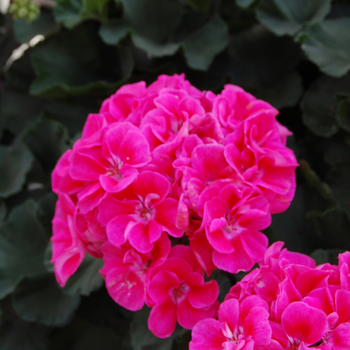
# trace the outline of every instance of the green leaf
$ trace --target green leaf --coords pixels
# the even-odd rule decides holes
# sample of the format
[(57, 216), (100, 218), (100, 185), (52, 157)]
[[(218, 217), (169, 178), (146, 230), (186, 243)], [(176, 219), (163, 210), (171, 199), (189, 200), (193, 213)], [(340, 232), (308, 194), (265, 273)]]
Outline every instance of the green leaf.
[(54, 121), (45, 119), (37, 122), (28, 129), (26, 131), (22, 136), (23, 141), (37, 158), (44, 168), (51, 172), (60, 157), (68, 148), (69, 142), (69, 138), (67, 130), (60, 124)]
[(184, 13), (184, 6), (180, 1), (166, 0), (121, 0), (124, 8), (124, 16), (126, 20), (135, 30), (135, 34), (143, 37), (144, 38), (159, 44), (164, 44), (168, 40), (170, 36), (178, 26)]
[(77, 315), (85, 319), (91, 323), (100, 326), (115, 329), (122, 337), (129, 333), (129, 324), (134, 313), (117, 304), (109, 295), (106, 288), (101, 288), (86, 298), (83, 298), (78, 310)]
[(107, 17), (107, 3), (111, 0), (83, 0), (83, 7), (81, 12), (81, 16), (83, 19), (94, 18), (102, 20), (105, 20)]
[(329, 263), (333, 265), (338, 265), (338, 256), (339, 254), (344, 252), (344, 250), (338, 249), (326, 249), (328, 250), (321, 249), (317, 249), (309, 256), (315, 260), (317, 265), (326, 264), (324, 263)]
[(94, 258), (87, 254), (85, 258), (76, 272), (70, 277), (63, 289), (66, 294), (73, 295), (79, 294), (87, 296), (88, 295), (102, 286), (104, 280), (102, 276), (99, 274), (99, 270), (103, 267), (103, 260)]
[(7, 213), (7, 209), (6, 204), (4, 200), (0, 200), (0, 222), (3, 222), (6, 217)]
[(223, 302), (231, 287), (231, 283), (225, 272), (222, 271), (218, 269), (217, 269), (212, 272), (212, 273), (210, 277), (210, 280), (214, 280), (218, 283), (219, 289), (219, 293), (218, 300), (221, 304)]
[(106, 47), (101, 41), (96, 31), (94, 23), (87, 23), (81, 25), (73, 30), (60, 33), (59, 35), (53, 36), (33, 48), (32, 55), (33, 65), (37, 75), (36, 79), (31, 86), (30, 90), (32, 94), (39, 95), (61, 97), (69, 95), (85, 94), (94, 92), (94, 96), (99, 93), (104, 95), (112, 92), (124, 82), (130, 75), (133, 68), (133, 62), (130, 50), (122, 47), (112, 48), (108, 54), (106, 52)]
[(331, 208), (324, 212), (314, 211), (308, 213), (307, 216), (310, 226), (314, 235), (315, 235), (315, 239), (319, 240), (322, 244), (323, 248), (332, 249), (339, 249), (350, 250), (350, 223), (349, 218), (345, 211), (341, 209), (337, 208)]
[(347, 212), (350, 218), (350, 188), (349, 184), (350, 174), (350, 163), (340, 163), (335, 165), (327, 175), (326, 181), (333, 192), (334, 196), (339, 202), (343, 209)]
[(350, 94), (347, 95), (337, 96), (339, 103), (336, 113), (336, 118), (341, 128), (342, 128), (348, 132), (350, 132)]
[(62, 292), (62, 290), (57, 283), (53, 274), (43, 276), (29, 279), (25, 279), (20, 282), (15, 291), (12, 298), (14, 308), (20, 317), (28, 321), (35, 321), (50, 326), (63, 326), (70, 320), (74, 312), (78, 307), (80, 300), (80, 296), (69, 296)]
[(266, 100), (277, 108), (294, 105), (300, 97), (302, 90), (301, 78), (295, 70), (300, 60), (300, 48), (288, 37), (278, 37), (274, 35), (261, 25), (256, 25), (235, 35), (232, 35), (228, 51), (229, 57), (225, 58), (225, 61), (219, 60), (212, 65), (218, 70), (230, 77), (230, 82), (240, 86), (257, 97)]
[(42, 325), (36, 323), (23, 321), (19, 317), (3, 322), (0, 328), (0, 350), (12, 350), (16, 349), (31, 350), (47, 350), (48, 338), (49, 332), (52, 330)]
[(42, 11), (39, 17), (34, 21), (30, 23), (23, 19), (19, 19), (14, 22), (14, 29), (17, 40), (22, 43), (27, 43), (34, 37), (39, 34), (42, 35), (46, 38), (53, 34), (58, 32), (60, 29), (60, 24), (56, 22), (51, 11)]
[(179, 49), (180, 45), (179, 43), (164, 43), (166, 44), (156, 42), (136, 33), (134, 33), (132, 37), (134, 44), (139, 48), (143, 50), (148, 54), (150, 58), (155, 57), (170, 56), (176, 53), (177, 50)]
[(321, 23), (306, 27), (302, 32), (299, 37), (302, 42), (301, 46), (307, 57), (318, 66), (321, 71), (333, 77), (340, 77), (346, 74), (350, 68), (350, 31), (348, 30), (350, 25), (350, 18), (327, 19)]
[(314, 82), (306, 92), (301, 103), (301, 107), (303, 112), (302, 116), (304, 124), (317, 135), (325, 137), (329, 137), (335, 134), (338, 130), (338, 124), (336, 118), (336, 112), (338, 107), (338, 103), (335, 97), (337, 93), (350, 90), (350, 74), (338, 79), (324, 76), (323, 76)]
[(200, 70), (207, 70), (216, 55), (226, 48), (229, 41), (228, 28), (225, 22), (217, 16), (215, 17), (185, 38), (183, 42), (184, 55), (187, 61), (188, 65), (192, 68)]
[(48, 241), (50, 233), (46, 232), (36, 216), (38, 206), (34, 201), (29, 200), (12, 210), (8, 220), (0, 225), (0, 298), (1, 298), (12, 292), (19, 281), (23, 277), (30, 277), (46, 272), (43, 262), (44, 254)]
[(57, 0), (54, 12), (55, 17), (57, 22), (61, 22), (68, 28), (72, 28), (81, 22), (80, 13), (82, 10), (82, 1), (80, 0)]
[(324, 154), (324, 160), (330, 165), (335, 165), (339, 163), (346, 163), (346, 162), (350, 163), (350, 148), (348, 143), (347, 142), (346, 138), (340, 136), (340, 135), (337, 134), (332, 137), (328, 139), (329, 141), (326, 146), (326, 148)]
[(49, 346), (47, 350), (95, 350), (99, 349), (108, 350), (125, 349), (122, 345), (123, 339), (116, 332), (111, 329), (92, 325), (86, 321), (77, 319), (68, 326), (60, 330), (57, 330), (50, 338)]
[(331, 0), (308, 1), (300, 0), (262, 0), (258, 5), (256, 9), (256, 15), (259, 21), (276, 34), (281, 36), (286, 34), (293, 35), (305, 25), (321, 22), (329, 12), (331, 7)]
[(247, 8), (251, 6), (256, 0), (236, 0), (237, 7), (238, 6), (242, 8)]
[(86, 121), (87, 117), (89, 113), (97, 113), (101, 105), (101, 101), (88, 98), (76, 98), (72, 99), (62, 99), (50, 100), (45, 106), (43, 114), (45, 118), (53, 119), (64, 125), (68, 129), (71, 137), (77, 133), (81, 132)]
[(212, 0), (185, 0), (194, 10), (199, 11), (208, 11), (212, 3)]
[(172, 336), (164, 339), (157, 338), (148, 328), (148, 319), (151, 308), (145, 307), (143, 309), (135, 313), (134, 312), (134, 317), (131, 323), (130, 328), (131, 343), (133, 347), (133, 350), (171, 350), (173, 343), (175, 338), (182, 335), (186, 331), (181, 327), (177, 327)]
[(1, 98), (2, 109), (3, 109), (4, 126), (14, 134), (17, 135), (27, 127), (34, 121), (39, 118), (39, 114), (43, 107), (44, 103), (43, 99), (38, 97), (27, 95), (29, 93), (18, 90), (8, 88), (3, 91)]
[(20, 191), (23, 186), (25, 182), (26, 176), (31, 168), (33, 159), (32, 155), (24, 145), (20, 142), (16, 142), (13, 146), (0, 146), (0, 196), (5, 198), (16, 193)]
[(272, 87), (254, 89), (250, 89), (250, 91), (256, 98), (261, 99), (268, 102), (273, 106), (278, 109), (285, 107), (290, 107), (295, 105), (298, 101), (303, 92), (302, 79), (300, 75), (295, 71), (294, 71), (284, 77), (279, 81)]
[(305, 210), (304, 197), (303, 192), (301, 187), (297, 187), (296, 193), (294, 198), (289, 208), (285, 212), (278, 214), (272, 215), (272, 222), (270, 227), (265, 232), (269, 239), (270, 243), (277, 241), (281, 241), (285, 242), (285, 247), (292, 251), (303, 252), (305, 245), (302, 235), (305, 229), (304, 220)]
[(298, 175), (302, 176), (304, 181), (303, 189), (305, 194), (305, 202), (308, 210), (316, 209), (319, 210), (324, 210), (329, 207), (337, 204), (336, 200), (332, 191), (328, 184), (322, 181), (316, 173), (312, 170), (307, 162), (303, 160), (299, 161), (300, 165), (298, 169)]
[(105, 23), (101, 26), (99, 30), (99, 34), (104, 42), (107, 44), (112, 45), (116, 45), (132, 31), (132, 27), (122, 19), (114, 19), (110, 21)]

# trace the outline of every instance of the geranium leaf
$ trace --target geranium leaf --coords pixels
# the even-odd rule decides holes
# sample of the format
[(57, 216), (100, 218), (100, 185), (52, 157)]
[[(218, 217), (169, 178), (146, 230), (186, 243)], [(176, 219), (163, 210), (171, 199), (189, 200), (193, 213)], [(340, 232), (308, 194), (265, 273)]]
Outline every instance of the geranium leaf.
[(209, 8), (212, 2), (212, 0), (185, 0), (194, 10), (199, 11), (207, 11)]
[(153, 41), (159, 44), (164, 44), (169, 37), (178, 26), (184, 13), (184, 5), (177, 1), (167, 0), (122, 0), (124, 11), (124, 16), (127, 22), (135, 29), (135, 33), (151, 41)]
[(148, 317), (151, 309), (145, 306), (143, 309), (135, 313), (133, 320), (130, 325), (130, 329), (131, 343), (134, 350), (171, 350), (173, 343), (175, 338), (182, 335), (186, 330), (178, 326), (175, 330), (171, 337), (161, 339), (152, 334), (152, 333), (148, 328)]
[(18, 90), (8, 88), (3, 91), (1, 101), (2, 99), (2, 105), (4, 122), (6, 128), (16, 135), (18, 134), (31, 124), (33, 121), (37, 120), (44, 104), (43, 99), (35, 96), (31, 96), (26, 92)]
[(309, 256), (315, 260), (317, 265), (325, 264), (326, 263), (330, 263), (333, 265), (338, 265), (338, 255), (343, 252), (344, 252), (344, 250), (338, 249), (326, 249), (328, 250), (321, 249), (317, 249)]
[(336, 19), (330, 19), (314, 25), (306, 27), (299, 36), (299, 40), (303, 43), (301, 46), (307, 57), (319, 67), (322, 72), (334, 77), (340, 77), (346, 74), (350, 68), (350, 33), (348, 29), (350, 25), (350, 18), (338, 18)]
[(12, 210), (7, 221), (0, 225), (0, 298), (5, 296), (13, 291), (16, 285), (22, 277), (38, 275), (46, 271), (43, 262), (44, 253), (47, 245), (50, 233), (46, 232), (38, 219), (36, 214), (38, 207), (34, 201), (29, 200)]
[[(294, 105), (300, 97), (302, 90), (301, 77), (295, 70), (300, 60), (300, 48), (288, 37), (277, 37), (260, 25), (256, 25), (251, 28), (240, 32), (231, 36), (230, 43), (228, 49), (228, 55), (221, 54), (214, 62), (208, 73), (210, 81), (214, 81), (212, 74), (221, 74), (224, 78), (222, 84), (229, 77), (231, 83), (238, 85), (255, 96), (263, 99), (272, 104), (277, 108)], [(255, 52), (260, 52), (259, 56)]]
[(6, 204), (4, 200), (0, 200), (0, 222), (4, 221), (4, 220), (6, 217), (7, 213), (7, 209)]
[(228, 44), (229, 39), (228, 32), (228, 28), (225, 22), (220, 17), (216, 16), (215, 17), (186, 37), (183, 42), (184, 55), (187, 61), (188, 65), (192, 68), (200, 70), (207, 70), (214, 58), (218, 53), (225, 49)]
[(302, 115), (304, 124), (312, 131), (319, 136), (328, 137), (334, 135), (338, 130), (338, 124), (336, 118), (336, 113), (338, 106), (338, 102), (335, 97), (337, 93), (350, 90), (350, 74), (349, 74), (341, 78), (337, 79), (325, 76), (323, 76), (314, 82), (306, 92), (301, 103), (301, 107), (303, 111)]
[(93, 18), (101, 20), (105, 20), (107, 15), (107, 3), (111, 0), (57, 0), (54, 12), (55, 17), (57, 22), (61, 22), (68, 28), (72, 28), (74, 27), (84, 20), (87, 19)]
[(35, 350), (47, 350), (48, 339), (49, 333), (51, 329), (43, 325), (38, 324), (33, 322), (28, 322), (21, 320), (18, 316), (11, 319), (3, 322), (0, 328), (0, 346), (1, 350), (12, 350), (16, 349)]
[(113, 49), (108, 56), (108, 61), (104, 54), (105, 48), (92, 23), (87, 23), (81, 25), (73, 30), (60, 33), (59, 35), (53, 36), (33, 48), (32, 56), (33, 66), (38, 76), (31, 86), (31, 93), (38, 95), (52, 96), (59, 97), (70, 95), (86, 94), (91, 92), (98, 93), (105, 93), (112, 92), (124, 82), (129, 76), (133, 67), (133, 62), (130, 51), (126, 48), (120, 47)]
[(302, 28), (302, 25), (316, 23), (322, 21), (329, 12), (331, 7), (331, 0), (320, 0), (316, 2), (300, 0), (262, 0), (258, 5), (256, 9), (256, 15), (260, 22), (262, 23), (277, 35), (284, 35), (286, 34), (293, 35)]
[(349, 186), (350, 170), (350, 163), (340, 163), (335, 165), (327, 175), (326, 180), (334, 194), (334, 196), (339, 202), (343, 209), (348, 213), (350, 218), (350, 190)]
[(23, 19), (19, 19), (14, 22), (14, 29), (17, 40), (22, 43), (26, 43), (30, 41), (34, 37), (39, 34), (44, 36), (46, 38), (53, 34), (59, 32), (61, 25), (56, 22), (51, 11), (42, 11), (39, 17), (34, 21), (30, 23)]
[(237, 7), (238, 6), (242, 8), (247, 8), (253, 4), (256, 0), (236, 0)]
[(312, 231), (315, 237), (315, 239), (319, 240), (319, 244), (326, 248), (350, 250), (350, 222), (349, 218), (347, 214), (344, 210), (337, 208), (332, 208), (322, 212), (316, 211), (312, 211), (307, 214), (308, 221)]
[(33, 157), (30, 151), (21, 142), (17, 142), (12, 146), (0, 146), (0, 176), (1, 180), (0, 185), (0, 197), (6, 198), (20, 191), (25, 181), (27, 173), (28, 173), (32, 165)]
[(101, 26), (99, 30), (99, 34), (104, 42), (107, 44), (112, 45), (116, 45), (132, 31), (132, 27), (122, 19), (115, 19), (105, 23)]
[(109, 350), (114, 350), (117, 348), (123, 350), (124, 348), (122, 344), (124, 339), (116, 332), (111, 329), (104, 327), (95, 326), (84, 320), (79, 319), (74, 321), (68, 326), (60, 330), (57, 330), (50, 339), (48, 350), (59, 350), (63, 349), (68, 350), (94, 350), (98, 349)]
[(80, 15), (80, 13), (82, 9), (82, 1), (80, 0), (58, 0), (56, 3), (54, 14), (57, 22), (61, 22), (68, 28), (72, 28), (78, 24), (81, 20)]
[(63, 326), (68, 322), (79, 304), (80, 298), (78, 295), (74, 296), (70, 296), (62, 292), (62, 290), (57, 283), (53, 274), (49, 274), (47, 275), (29, 279), (27, 278), (21, 281), (17, 287), (12, 299), (14, 308), (19, 315), (25, 320), (39, 322), (49, 326)]
[(74, 136), (74, 135), (82, 130), (87, 117), (89, 113), (97, 113), (101, 105), (96, 101), (90, 98), (76, 98), (74, 99), (70, 98), (68, 99), (57, 99), (59, 100), (50, 99), (45, 105), (43, 115), (46, 118), (53, 119), (64, 125), (69, 131), (70, 136)]
[(37, 122), (33, 125), (23, 134), (22, 139), (37, 158), (45, 169), (52, 171), (60, 156), (67, 150), (69, 143), (69, 138), (67, 130), (63, 125), (54, 121), (44, 119)]
[(341, 127), (345, 130), (349, 132), (350, 132), (350, 94), (345, 94), (347, 95), (341, 95), (337, 96), (339, 103), (336, 114), (336, 118), (340, 126)]
[(70, 295), (80, 294), (83, 295), (89, 295), (93, 291), (97, 290), (103, 283), (103, 277), (99, 274), (99, 270), (103, 267), (103, 260), (94, 258), (89, 255), (87, 255), (82, 263), (79, 267), (77, 271), (70, 277), (66, 284), (64, 288), (64, 292)]

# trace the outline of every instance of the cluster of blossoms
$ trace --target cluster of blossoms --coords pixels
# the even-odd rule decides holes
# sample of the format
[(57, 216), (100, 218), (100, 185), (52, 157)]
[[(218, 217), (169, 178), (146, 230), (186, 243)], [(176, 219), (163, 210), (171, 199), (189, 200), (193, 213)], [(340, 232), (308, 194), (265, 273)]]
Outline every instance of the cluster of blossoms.
[(104, 102), (99, 113), (89, 115), (81, 137), (61, 158), (52, 174), (52, 187), (58, 198), (53, 225), (53, 261), (57, 280), (62, 286), (77, 269), (87, 252), (95, 258), (103, 258), (104, 266), (101, 271), (110, 295), (117, 303), (130, 310), (140, 310), (145, 303), (152, 308), (149, 320), (149, 329), (159, 337), (171, 336), (177, 322), (190, 330), (198, 321), (217, 314), (218, 284), (214, 281), (204, 282), (204, 272), (209, 276), (215, 268), (233, 273), (250, 270), (257, 262), (262, 261), (268, 245), (267, 237), (259, 231), (270, 225), (271, 215), (286, 210), (294, 196), (296, 159), (292, 151), (286, 147), (286, 139), (290, 132), (276, 121), (277, 110), (267, 103), (257, 99), (237, 86), (227, 84), (220, 94), (199, 91), (180, 75), (163, 76), (148, 87), (142, 82), (124, 86)]
[(316, 266), (315, 261), (306, 255), (290, 252), (285, 249), (281, 250), (284, 243), (278, 242), (269, 247), (260, 266), (245, 276), (241, 282), (232, 287), (224, 302), (220, 306), (218, 314), (218, 321), (212, 318), (203, 320), (197, 323), (192, 330), (192, 339), (189, 350), (287, 350), (305, 350), (310, 348), (316, 350), (343, 350), (350, 349), (350, 253), (339, 254), (339, 266), (327, 264)]

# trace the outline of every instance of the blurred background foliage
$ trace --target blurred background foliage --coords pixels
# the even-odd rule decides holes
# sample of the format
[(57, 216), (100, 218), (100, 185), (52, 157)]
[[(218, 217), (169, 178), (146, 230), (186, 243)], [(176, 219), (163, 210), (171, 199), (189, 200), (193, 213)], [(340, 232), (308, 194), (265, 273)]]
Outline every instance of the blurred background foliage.
[[(55, 281), (50, 260), (51, 223), (56, 198), (50, 189), (50, 174), (61, 154), (78, 138), (88, 113), (97, 112), (103, 100), (123, 84), (140, 81), (153, 82), (159, 74), (185, 73), (188, 80), (199, 89), (220, 92), (225, 83), (237, 84), (256, 96), (269, 102), (280, 110), (279, 121), (293, 132), (288, 144), (296, 153), (300, 166), (297, 170), (298, 185), (294, 201), (286, 212), (274, 216), (272, 224), (266, 231), (271, 243), (282, 239), (288, 249), (312, 255), (318, 263), (335, 262), (338, 253), (350, 248), (350, 1), (342, 0), (32, 0), (2, 1), (0, 19), (0, 140), (0, 350), (7, 350), (81, 350), (109, 349), (134, 350), (180, 350), (188, 348), (190, 333), (179, 328), (170, 339), (159, 340), (147, 330), (148, 308), (134, 314), (121, 308), (109, 298), (98, 271), (102, 262), (88, 258), (62, 290)], [(213, 276), (221, 285), (221, 299), (233, 283), (243, 276), (231, 276), (216, 270)]]

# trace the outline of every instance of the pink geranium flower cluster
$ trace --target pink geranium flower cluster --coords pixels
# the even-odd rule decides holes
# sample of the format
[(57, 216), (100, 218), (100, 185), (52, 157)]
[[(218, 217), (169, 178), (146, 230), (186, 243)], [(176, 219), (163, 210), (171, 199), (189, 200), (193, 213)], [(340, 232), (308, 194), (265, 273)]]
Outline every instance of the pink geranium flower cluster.
[(211, 318), (200, 321), (193, 329), (190, 350), (253, 350), (280, 350), (287, 349), (304, 350), (308, 349), (329, 350), (341, 350), (350, 349), (350, 252), (340, 254), (338, 267), (328, 264), (316, 266), (315, 261), (306, 255), (290, 252), (285, 249), (281, 250), (283, 243), (278, 242), (269, 247), (259, 268), (255, 269), (244, 277), (242, 281), (232, 287), (224, 302), (220, 306), (218, 314), (218, 320)]
[(184, 327), (191, 329), (199, 320), (216, 315), (218, 288), (216, 281), (204, 282), (204, 271), (209, 276), (215, 267), (233, 273), (249, 270), (264, 257), (268, 244), (266, 236), (259, 231), (270, 225), (272, 213), (282, 212), (288, 207), (294, 195), (296, 159), (292, 151), (286, 147), (286, 139), (290, 132), (276, 121), (277, 110), (265, 102), (258, 100), (237, 86), (227, 84), (220, 94), (199, 91), (180, 75), (162, 76), (148, 87), (142, 82), (124, 86), (104, 102), (99, 113), (89, 115), (80, 139), (61, 158), (52, 174), (52, 187), (58, 198), (53, 225), (53, 256), (56, 278), (62, 286), (77, 269), (86, 253), (104, 260), (103, 274), (109, 294), (117, 303), (130, 310), (140, 310), (145, 303), (152, 308), (148, 326), (159, 337), (171, 336), (177, 321)]

